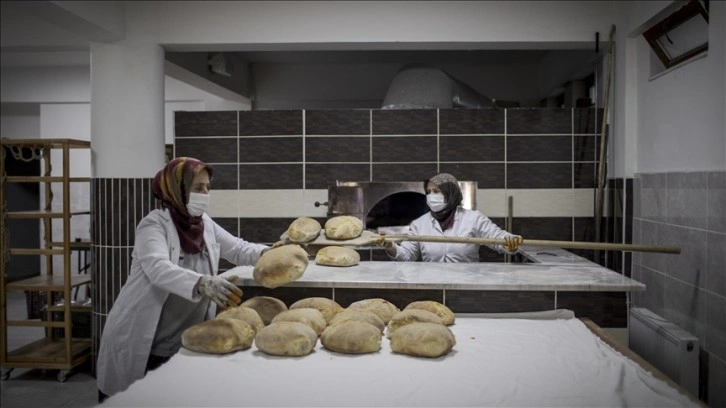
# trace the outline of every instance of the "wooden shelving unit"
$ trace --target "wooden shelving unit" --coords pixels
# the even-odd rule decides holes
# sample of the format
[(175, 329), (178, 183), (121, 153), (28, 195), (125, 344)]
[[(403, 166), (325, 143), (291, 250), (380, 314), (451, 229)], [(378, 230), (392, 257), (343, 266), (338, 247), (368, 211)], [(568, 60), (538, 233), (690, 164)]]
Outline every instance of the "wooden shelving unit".
[[(1, 377), (6, 380), (13, 368), (59, 369), (58, 380), (65, 381), (68, 372), (88, 359), (90, 354), (91, 340), (87, 338), (73, 338), (72, 312), (80, 309), (71, 303), (73, 289), (91, 283), (90, 275), (72, 275), (71, 266), (72, 250), (88, 249), (90, 242), (79, 242), (71, 240), (71, 218), (80, 214), (90, 214), (90, 211), (70, 211), (70, 183), (89, 183), (90, 177), (70, 177), (70, 149), (90, 149), (90, 142), (71, 139), (0, 139), (2, 147), (0, 154), (0, 231), (3, 235), (0, 259), (0, 364), (5, 371)], [(47, 298), (46, 318), (39, 320), (8, 320), (7, 309), (7, 295), (8, 291), (45, 291)], [(31, 209), (24, 211), (7, 211), (5, 190), (7, 183), (40, 183), (45, 192), (45, 208), (41, 210)], [(44, 224), (44, 240), (41, 248), (10, 248), (6, 223), (7, 219), (36, 219)], [(46, 272), (33, 277), (12, 282), (7, 281), (6, 265), (9, 256), (40, 256), (45, 258)], [(43, 160), (44, 174), (40, 176), (7, 176), (5, 170), (7, 161), (17, 159), (6, 154), (6, 146), (21, 152), (30, 152), (30, 157), (24, 156), (23, 160)], [(46, 337), (12, 350), (8, 349), (8, 331), (13, 326), (46, 328)], [(62, 152), (62, 176), (51, 176), (51, 153), (54, 149)], [(53, 196), (50, 183), (60, 183), (62, 187), (62, 210), (51, 211)], [(62, 223), (62, 241), (54, 241), (52, 234), (54, 221)], [(63, 260), (63, 270), (59, 272), (53, 271), (53, 256), (61, 256)], [(62, 292), (64, 306), (52, 306), (53, 292)], [(53, 329), (60, 329), (65, 334), (61, 337), (55, 337)], [(55, 314), (64, 317), (59, 321), (53, 318)]]

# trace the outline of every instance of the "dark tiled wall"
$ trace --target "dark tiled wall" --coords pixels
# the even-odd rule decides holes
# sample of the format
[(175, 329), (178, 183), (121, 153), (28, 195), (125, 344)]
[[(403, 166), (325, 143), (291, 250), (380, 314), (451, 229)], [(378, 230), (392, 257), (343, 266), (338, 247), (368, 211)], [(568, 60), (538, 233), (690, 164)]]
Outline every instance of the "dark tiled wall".
[[(337, 180), (382, 181), (423, 180), (439, 172), (449, 172), (464, 180), (477, 181), (479, 189), (561, 189), (594, 187), (602, 110), (584, 108), (566, 109), (457, 109), (387, 110), (365, 109), (214, 112), (175, 112), (176, 156), (195, 156), (215, 166), (214, 187), (218, 189), (325, 189)], [(560, 240), (593, 240), (594, 232), (593, 219), (520, 217), (514, 219), (514, 230), (526, 236)], [(276, 235), (292, 221), (286, 218), (272, 219), (243, 218), (239, 220), (240, 235), (248, 240), (269, 243), (277, 240)], [(481, 260), (500, 261), (503, 257), (484, 248)], [(372, 259), (386, 258), (373, 252), (365, 255)], [(594, 259), (594, 252), (581, 251), (583, 256)]]
[(300, 188), (324, 189), (336, 180), (392, 181), (424, 179), (437, 171), (453, 171), (462, 179), (477, 181), (480, 188), (590, 188), (594, 186), (595, 167), (598, 144), (594, 109), (578, 108), (574, 109), (390, 110), (317, 110), (214, 112), (175, 112), (175, 144), (177, 156), (190, 155), (215, 165), (215, 188), (265, 189)]
[(633, 253), (632, 277), (645, 284), (647, 290), (634, 295), (633, 304), (649, 309), (699, 338), (704, 369), (700, 380), (705, 387), (709, 406), (726, 406), (726, 390), (723, 385), (726, 374), (726, 171), (703, 171), (636, 174), (633, 183), (633, 199), (634, 215), (632, 228), (633, 242), (637, 244), (678, 246), (681, 250), (681, 254)]
[(92, 356), (94, 363), (97, 353), (101, 334), (106, 321), (106, 317), (128, 276), (133, 248), (136, 227), (143, 217), (157, 207), (157, 202), (151, 194), (151, 179), (96, 178), (92, 181), (91, 188), (92, 212), (91, 216), (92, 310)]

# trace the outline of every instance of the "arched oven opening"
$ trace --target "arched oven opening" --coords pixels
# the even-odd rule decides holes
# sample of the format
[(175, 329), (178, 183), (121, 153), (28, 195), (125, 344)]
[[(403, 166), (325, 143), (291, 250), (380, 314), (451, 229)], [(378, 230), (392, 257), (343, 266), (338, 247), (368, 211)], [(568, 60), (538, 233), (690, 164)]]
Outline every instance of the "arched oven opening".
[[(398, 182), (373, 182), (337, 181), (335, 185), (328, 187), (328, 209), (327, 218), (343, 215), (350, 215), (359, 218), (363, 223), (364, 229), (391, 234), (408, 232), (409, 223), (429, 210), (426, 203), (424, 181)], [(458, 181), (463, 197), (462, 207), (469, 209), (476, 209), (476, 200), (477, 182), (471, 181)]]
[(403, 234), (407, 233), (410, 222), (429, 211), (426, 201), (426, 197), (424, 193), (404, 192), (400, 192), (388, 196), (379, 201), (370, 211), (367, 215), (366, 220), (366, 228), (372, 230), (389, 234)]

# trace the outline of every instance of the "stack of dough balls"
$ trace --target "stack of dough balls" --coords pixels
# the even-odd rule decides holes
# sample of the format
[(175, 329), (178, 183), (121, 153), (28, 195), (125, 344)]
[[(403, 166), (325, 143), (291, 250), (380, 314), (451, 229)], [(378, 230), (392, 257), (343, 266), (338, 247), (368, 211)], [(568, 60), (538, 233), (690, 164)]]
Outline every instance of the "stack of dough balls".
[(337, 216), (329, 219), (325, 224), (325, 234), (328, 239), (334, 239), (343, 240), (357, 238), (362, 234), (363, 228), (362, 220), (352, 216)]
[(186, 349), (197, 352), (211, 354), (225, 354), (240, 350), (246, 349), (250, 347), (255, 336), (255, 330), (247, 323), (241, 320), (232, 318), (223, 318), (219, 319), (215, 318), (192, 326), (183, 331), (181, 338), (182, 344)]
[(388, 334), (392, 351), (396, 353), (405, 354), (413, 356), (434, 358), (448, 354), (456, 343), (455, 337), (447, 325), (454, 324), (454, 314), (449, 308), (439, 302), (431, 301), (417, 301), (410, 304), (402, 311), (393, 316), (388, 325)]
[(321, 230), (322, 229), (320, 224), (317, 220), (307, 217), (299, 217), (291, 223), (286, 232), (289, 241), (296, 243), (306, 243), (311, 241), (318, 237)]
[(256, 310), (245, 306), (231, 307), (216, 316), (216, 319), (234, 319), (242, 321), (248, 324), (256, 333), (266, 325)]
[(360, 254), (352, 248), (333, 246), (329, 246), (319, 249), (315, 257), (315, 261), (317, 265), (332, 266), (341, 266), (343, 267), (357, 265), (360, 261)]
[(290, 305), (289, 309), (292, 310), (294, 309), (309, 308), (317, 309), (323, 316), (326, 322), (326, 325), (330, 323), (337, 314), (344, 310), (338, 303), (331, 299), (323, 297), (312, 297), (299, 300)]
[(256, 296), (245, 301), (238, 307), (244, 307), (254, 309), (258, 314), (265, 326), (271, 323), (273, 318), (278, 314), (288, 309), (284, 302), (274, 297), (262, 296)]
[(303, 274), (308, 264), (308, 255), (306, 251), (298, 245), (286, 245), (269, 250), (262, 255), (255, 265), (253, 271), (253, 277), (256, 282), (264, 287), (272, 289), (294, 281), (300, 278)]
[(400, 309), (384, 299), (376, 298), (374, 299), (367, 299), (355, 302), (335, 316), (321, 336), (321, 341), (324, 347), (335, 352), (349, 354), (360, 354), (376, 352), (380, 350), (383, 331), (387, 322)]
[(350, 309), (360, 308), (374, 313), (387, 325), (393, 316), (401, 310), (398, 307), (386, 300), (381, 298), (372, 298), (358, 301), (352, 303), (347, 307)]

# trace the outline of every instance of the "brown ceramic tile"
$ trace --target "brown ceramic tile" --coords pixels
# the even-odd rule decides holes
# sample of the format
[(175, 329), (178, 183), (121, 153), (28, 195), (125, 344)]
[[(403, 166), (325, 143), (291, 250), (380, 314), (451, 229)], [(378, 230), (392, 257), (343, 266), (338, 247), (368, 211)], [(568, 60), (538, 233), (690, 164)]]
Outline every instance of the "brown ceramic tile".
[(119, 245), (124, 246), (130, 245), (129, 236), (133, 236), (134, 234), (135, 225), (130, 225), (134, 220), (129, 215), (129, 209), (133, 204), (132, 199), (134, 198), (130, 195), (129, 188), (129, 183), (134, 181), (131, 179), (119, 179), (120, 185), (119, 194), (117, 198), (120, 207), (118, 216), (119, 216), (118, 222), (119, 228)]
[(423, 300), (431, 300), (443, 303), (443, 290), (388, 289), (359, 288), (335, 288), (335, 300), (344, 308), (348, 307), (351, 303), (362, 300), (374, 298), (382, 298), (402, 309), (412, 302)]
[(572, 163), (547, 163), (543, 164), (539, 163), (511, 163), (507, 165), (507, 179), (506, 188), (538, 189), (539, 188), (572, 188)]
[(599, 154), (599, 136), (574, 136), (574, 152), (573, 161), (590, 162), (599, 160), (598, 154)]
[(447, 134), (504, 134), (504, 110), (496, 109), (439, 109), (440, 132), (442, 135)]
[(511, 108), (507, 110), (507, 134), (572, 134), (572, 110), (568, 108), (564, 109), (558, 108)]
[(576, 317), (581, 318), (588, 318), (601, 327), (627, 327), (627, 313), (626, 296), (624, 292), (565, 292), (559, 291), (557, 294), (557, 307), (560, 309), (569, 309), (574, 311)]
[(574, 188), (592, 188), (596, 187), (596, 175), (597, 167), (596, 163), (591, 163), (575, 162), (573, 166), (573, 176)]
[(477, 181), (479, 189), (504, 188), (504, 171), (505, 167), (504, 163), (440, 163), (440, 172), (445, 173), (449, 173), (455, 176), (457, 180), (466, 181)]
[(214, 217), (213, 220), (226, 231), (233, 235), (233, 236), (238, 237), (239, 235), (239, 218), (219, 217)]
[(224, 138), (207, 137), (203, 138), (175, 138), (175, 151), (176, 157), (192, 157), (207, 163), (237, 163), (238, 159), (237, 152), (237, 138)]
[(237, 164), (217, 164), (212, 166), (213, 168), (213, 177), (211, 181), (211, 188), (219, 190), (232, 190), (237, 189)]
[(312, 189), (326, 189), (337, 181), (369, 181), (370, 177), (370, 164), (314, 164), (308, 163), (305, 168), (306, 172), (305, 177), (305, 188)]
[(306, 135), (370, 135), (370, 110), (364, 109), (334, 110), (305, 110), (305, 117)]
[(315, 162), (370, 162), (370, 136), (358, 137), (314, 137), (306, 136), (305, 141), (305, 159), (306, 163)]
[(431, 161), (435, 162), (437, 159), (437, 141), (435, 136), (394, 136), (390, 137), (380, 136), (375, 136), (371, 139), (373, 144), (372, 151), (372, 161), (377, 162), (420, 162)]
[(524, 312), (554, 310), (554, 292), (540, 291), (487, 291), (465, 290), (446, 290), (446, 304), (454, 313), (491, 313)]
[(440, 136), (439, 141), (439, 160), (444, 161), (454, 161), (458, 162), (473, 161), (504, 161), (505, 157), (504, 152), (504, 136)]
[(430, 178), (437, 174), (436, 163), (413, 163), (411, 164), (373, 164), (373, 181), (380, 182), (409, 181), (422, 181)]
[(175, 111), (175, 136), (237, 136), (237, 111), (211, 111), (195, 112)]
[(285, 232), (291, 223), (296, 219), (294, 218), (239, 218), (239, 224), (240, 232), (239, 237), (250, 242), (266, 244), (277, 242), (280, 238), (281, 234)]
[(248, 137), (240, 138), (239, 145), (239, 153), (240, 163), (284, 162), (303, 162), (303, 140), (301, 136), (297, 137)]
[(512, 221), (512, 233), (522, 235), (524, 239), (534, 239), (555, 240), (572, 241), (573, 234), (572, 231), (572, 217), (514, 217)]
[(266, 111), (239, 111), (239, 136), (284, 135), (303, 135), (302, 120), (302, 110), (272, 110)]
[(598, 114), (596, 118), (595, 111), (597, 110), (593, 108), (574, 108), (574, 127), (575, 125), (574, 134), (600, 134), (603, 117), (603, 109), (601, 108), (597, 109)]
[(437, 134), (437, 123), (436, 110), (430, 109), (420, 109), (416, 110), (372, 110), (372, 120), (373, 126), (372, 133), (375, 135), (401, 135), (408, 134), (433, 135)]
[(302, 172), (303, 168), (302, 164), (243, 164), (239, 166), (239, 189), (299, 189), (303, 187), (303, 181)]
[(572, 145), (573, 141), (572, 136), (511, 136), (507, 137), (507, 161), (572, 161)]

